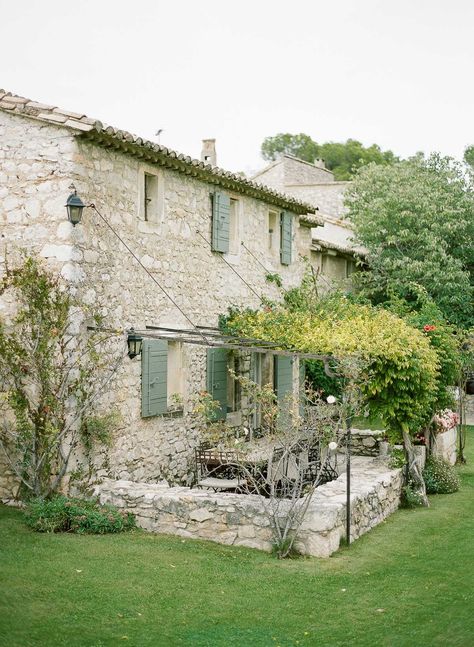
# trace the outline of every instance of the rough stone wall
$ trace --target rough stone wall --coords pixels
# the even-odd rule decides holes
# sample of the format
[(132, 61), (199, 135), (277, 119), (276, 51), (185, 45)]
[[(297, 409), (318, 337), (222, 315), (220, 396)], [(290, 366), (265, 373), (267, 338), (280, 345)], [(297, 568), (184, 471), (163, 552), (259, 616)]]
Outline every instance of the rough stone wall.
[(284, 173), (285, 169), (282, 160), (277, 160), (267, 167), (253, 176), (253, 180), (281, 191), (285, 191), (285, 178)]
[(379, 452), (379, 442), (384, 433), (383, 429), (379, 431), (355, 429), (351, 433), (351, 452), (353, 455), (368, 456), (378, 456)]
[(301, 185), (324, 183), (330, 183), (334, 181), (334, 176), (332, 172), (326, 169), (300, 159), (284, 155), (282, 157), (253, 176), (253, 179), (281, 191), (286, 192), (289, 185)]
[(292, 185), (307, 184), (314, 184), (324, 182), (334, 183), (334, 174), (329, 170), (299, 159), (286, 156), (283, 159), (284, 170), (285, 188)]
[[(38, 123), (30, 119), (0, 111), (0, 277), (4, 274), (6, 262), (13, 265), (20, 260), (19, 250), (24, 249), (43, 258), (52, 272), (61, 274), (65, 280), (74, 275), (77, 265), (82, 259), (82, 252), (71, 244), (72, 226), (65, 217), (65, 201), (70, 192), (68, 188), (74, 176), (74, 161), (76, 153), (76, 145), (68, 130)], [(18, 489), (18, 482), (6, 462), (4, 455), (0, 451), (0, 500), (11, 499)], [(8, 322), (15, 310), (15, 303), (10, 292), (0, 296), (0, 317)]]
[(344, 204), (344, 193), (350, 182), (336, 181), (338, 182), (324, 182), (305, 185), (301, 183), (287, 184), (283, 190), (288, 194), (314, 205), (318, 206), (320, 215), (340, 219), (345, 217), (347, 210)]
[[(255, 495), (242, 495), (230, 493), (212, 493), (208, 491), (185, 488), (171, 488), (163, 484), (149, 484), (106, 480), (95, 489), (102, 503), (110, 503), (134, 513), (140, 526), (148, 531), (178, 535), (182, 537), (207, 539), (224, 544), (250, 547), (268, 551), (272, 548), (271, 516), (264, 499)], [(355, 457), (352, 462), (351, 481), (351, 539), (357, 538), (379, 523), (398, 508), (402, 483), (401, 470), (390, 470), (384, 460)], [(320, 486), (315, 493), (297, 537), (296, 547), (301, 553), (313, 556), (327, 557), (337, 550), (345, 533), (346, 497), (346, 478), (344, 474), (335, 481)]]
[[(122, 330), (152, 325), (190, 328), (191, 324), (170, 301), (137, 263), (93, 209), (85, 209), (82, 223), (74, 228), (67, 220), (65, 205), (72, 180), (85, 204), (93, 202), (157, 281), (171, 296), (194, 324), (216, 326), (219, 315), (232, 305), (257, 307), (262, 293), (273, 299), (279, 295), (276, 285), (265, 282), (265, 269), (238, 243), (235, 254), (226, 254), (226, 260), (244, 278), (245, 284), (210, 247), (211, 229), (211, 184), (145, 163), (119, 152), (76, 139), (67, 128), (51, 126), (17, 115), (0, 112), (0, 197), (2, 236), (11, 258), (15, 244), (45, 258), (48, 265), (75, 287), (80, 298), (103, 316), (105, 326)], [(141, 360), (125, 358), (108, 393), (102, 399), (103, 410), (116, 410), (122, 418), (101, 474), (130, 479), (155, 481), (164, 478), (180, 481), (187, 476), (197, 435), (190, 414), (190, 396), (205, 387), (205, 348), (184, 345), (184, 414), (180, 417), (168, 415), (144, 419), (141, 415)], [(310, 249), (311, 230), (294, 222), (293, 263), (287, 267), (268, 251), (268, 204), (243, 195), (232, 195), (238, 202), (238, 236), (268, 271), (280, 273), (285, 287), (296, 286), (305, 270), (297, 252)], [(143, 210), (143, 173), (158, 174), (161, 194), (160, 212), (155, 222), (145, 222)], [(5, 263), (5, 245), (0, 242), (0, 274)], [(116, 345), (125, 351), (125, 334), (117, 338)], [(6, 310), (5, 302), (0, 299), (0, 314)], [(97, 455), (96, 466), (102, 465), (102, 457)]]

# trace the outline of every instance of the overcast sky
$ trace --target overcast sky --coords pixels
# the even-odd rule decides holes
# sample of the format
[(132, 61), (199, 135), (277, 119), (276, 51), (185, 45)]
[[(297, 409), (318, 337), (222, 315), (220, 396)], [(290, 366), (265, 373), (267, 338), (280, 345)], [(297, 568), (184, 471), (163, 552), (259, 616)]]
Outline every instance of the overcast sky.
[(0, 87), (35, 100), (80, 112), (150, 139), (162, 127), (161, 144), (199, 158), (202, 138), (216, 137), (219, 166), (233, 170), (255, 170), (263, 165), (259, 151), (263, 138), (281, 132), (306, 133), (319, 142), (358, 139), (366, 145), (376, 143), (402, 156), (435, 150), (460, 158), (466, 145), (474, 142), (474, 85), (472, 81), (474, 57), (474, 2), (470, 0), (96, 0), (37, 0), (0, 0), (1, 46)]

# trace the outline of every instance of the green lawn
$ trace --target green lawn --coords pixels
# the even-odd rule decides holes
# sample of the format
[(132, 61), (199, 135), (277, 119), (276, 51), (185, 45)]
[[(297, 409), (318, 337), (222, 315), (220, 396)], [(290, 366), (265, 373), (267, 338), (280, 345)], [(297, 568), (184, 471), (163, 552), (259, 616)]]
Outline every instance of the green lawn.
[(187, 645), (199, 647), (308, 646), (408, 646), (474, 646), (474, 426), (468, 439), (468, 465), (460, 468), (463, 484), (461, 492), (431, 498), (431, 509), (402, 510), (348, 548), (329, 559), (302, 559), (280, 562), (265, 553), (137, 532), (112, 536), (40, 535), (25, 528), (19, 511), (0, 506), (0, 645), (8, 647), (53, 646), (162, 646)]

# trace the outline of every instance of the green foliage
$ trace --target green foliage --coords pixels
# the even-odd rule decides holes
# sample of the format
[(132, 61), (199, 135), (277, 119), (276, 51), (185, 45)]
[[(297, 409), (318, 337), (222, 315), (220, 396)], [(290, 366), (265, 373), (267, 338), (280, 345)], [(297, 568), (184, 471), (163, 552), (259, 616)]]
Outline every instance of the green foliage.
[(401, 506), (405, 508), (412, 508), (421, 507), (425, 505), (423, 497), (409, 484), (408, 484), (402, 488)]
[(389, 464), (392, 469), (398, 469), (403, 468), (406, 464), (406, 455), (404, 450), (400, 448), (395, 448), (395, 447), (391, 449), (390, 456)]
[(459, 478), (454, 468), (446, 461), (436, 456), (432, 455), (427, 459), (423, 474), (423, 476), (428, 494), (445, 494), (455, 492), (459, 490), (460, 482)]
[[(324, 362), (316, 360), (305, 360), (305, 378), (313, 390), (319, 391), (325, 396), (332, 395), (339, 399), (342, 394), (343, 382), (341, 377), (333, 377), (326, 374), (324, 367)], [(332, 363), (332, 369), (337, 370), (335, 363)]]
[(451, 408), (454, 404), (452, 387), (458, 383), (463, 365), (463, 353), (460, 346), (464, 340), (464, 336), (452, 326), (447, 323), (442, 313), (436, 304), (426, 293), (425, 289), (419, 288), (416, 292), (416, 299), (409, 303), (393, 295), (386, 306), (391, 312), (396, 313), (412, 326), (424, 334), (437, 354), (439, 365), (436, 392), (436, 399), (433, 406), (435, 410), (441, 410), (447, 408)]
[(312, 163), (317, 159), (323, 159), (327, 168), (333, 172), (336, 180), (350, 180), (360, 167), (372, 163), (384, 165), (392, 164), (398, 160), (392, 151), (382, 151), (378, 145), (374, 144), (369, 147), (365, 147), (358, 140), (348, 139), (345, 143), (329, 142), (318, 144), (309, 136), (302, 133), (295, 135), (287, 133), (281, 133), (275, 136), (265, 138), (261, 148), (262, 157), (266, 160), (271, 161), (277, 159), (278, 155), (282, 153), (292, 155), (298, 158)]
[(265, 276), (265, 279), (267, 283), (274, 283), (277, 287), (281, 288), (282, 286), (282, 279), (280, 274), (276, 273), (267, 272)]
[(463, 158), (466, 163), (467, 164), (471, 167), (474, 168), (474, 146), (470, 145), (465, 148)]
[(275, 136), (265, 138), (261, 147), (261, 152), (263, 159), (270, 161), (276, 160), (280, 153), (289, 154), (312, 163), (318, 157), (319, 151), (319, 147), (317, 143), (313, 141), (311, 137), (303, 133), (294, 135), (287, 133), (281, 133)]
[(402, 430), (409, 430), (413, 435), (429, 420), (436, 397), (439, 360), (426, 335), (414, 329), (398, 317), (382, 309), (354, 304), (341, 295), (332, 295), (318, 306), (306, 310), (291, 310), (281, 307), (255, 312), (234, 310), (227, 322), (227, 329), (237, 334), (276, 342), (283, 348), (331, 356), (337, 360), (346, 357), (356, 356), (367, 362), (368, 367), (363, 376), (361, 387), (372, 414), (381, 418), (394, 441), (400, 439)]
[(102, 415), (87, 416), (83, 418), (81, 426), (81, 437), (85, 450), (89, 453), (97, 443), (109, 447), (112, 441), (112, 431), (117, 428), (120, 418), (119, 414), (115, 411)]
[(370, 165), (360, 170), (347, 193), (346, 203), (349, 209), (349, 217), (354, 224), (358, 242), (367, 248), (369, 271), (359, 273), (355, 279), (360, 290), (375, 303), (387, 303), (395, 297), (407, 303), (411, 309), (416, 308), (421, 290), (431, 298), (448, 322), (466, 328), (474, 323), (474, 274), (474, 193), (464, 168), (450, 159), (433, 155), (428, 158), (418, 157), (389, 166)]
[(98, 534), (115, 533), (129, 530), (135, 527), (135, 518), (133, 514), (119, 510), (113, 506), (107, 505), (100, 505), (96, 500), (77, 499), (58, 496), (48, 500), (37, 499), (30, 502), (25, 511), (25, 522), (29, 527), (38, 532), (69, 532), (83, 534)]

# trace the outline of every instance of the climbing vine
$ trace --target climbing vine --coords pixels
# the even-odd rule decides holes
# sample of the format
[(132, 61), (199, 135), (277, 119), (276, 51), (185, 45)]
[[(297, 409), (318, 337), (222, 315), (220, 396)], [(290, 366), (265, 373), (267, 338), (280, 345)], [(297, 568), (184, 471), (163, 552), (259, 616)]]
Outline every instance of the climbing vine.
[(81, 441), (81, 430), (88, 429), (89, 434), (86, 445), (93, 442), (92, 436), (98, 427), (104, 436), (106, 424), (99, 424), (95, 409), (98, 399), (120, 364), (124, 353), (106, 347), (110, 336), (97, 330), (85, 331), (83, 324), (84, 311), (58, 277), (53, 276), (34, 258), (29, 257), (18, 267), (7, 269), (0, 283), (0, 294), (10, 298), (15, 307), (10, 317), (0, 318), (0, 451), (21, 483), (23, 490), (22, 496), (49, 496), (59, 489), (75, 450)]

